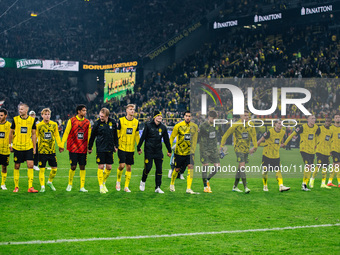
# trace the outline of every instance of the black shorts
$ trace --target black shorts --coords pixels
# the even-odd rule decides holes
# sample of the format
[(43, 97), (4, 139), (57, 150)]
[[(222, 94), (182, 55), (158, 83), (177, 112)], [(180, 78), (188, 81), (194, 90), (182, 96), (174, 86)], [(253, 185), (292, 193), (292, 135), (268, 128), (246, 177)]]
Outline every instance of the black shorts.
[(23, 151), (20, 151), (13, 149), (14, 153), (14, 162), (17, 163), (22, 163), (26, 161), (32, 160), (33, 162), (33, 147), (32, 149)]
[(41, 168), (45, 168), (46, 166), (47, 161), (49, 165), (51, 167), (57, 167), (57, 161), (56, 154), (54, 153), (52, 154), (39, 154), (39, 167)]
[(313, 154), (309, 154), (305, 152), (300, 152), (303, 159), (305, 165), (310, 165), (314, 164), (314, 159), (315, 155)]
[(124, 163), (128, 165), (133, 165), (134, 163), (134, 152), (127, 152), (120, 150), (118, 150), (118, 152), (119, 164)]
[(85, 166), (87, 162), (87, 154), (85, 153), (75, 153), (69, 152), (70, 164), (72, 166), (76, 166), (77, 164), (77, 163), (81, 166)]
[(268, 171), (274, 171), (276, 172), (280, 170), (280, 158), (274, 158), (276, 159), (269, 158), (264, 155), (263, 154), (262, 160), (262, 164), (263, 170)]
[(6, 155), (0, 154), (0, 165), (6, 166), (10, 165), (9, 164), (10, 155)]
[(331, 152), (333, 159), (333, 163), (339, 163), (340, 161), (340, 153), (333, 151)]
[(184, 169), (190, 164), (194, 165), (194, 156), (193, 154), (187, 155), (180, 155), (174, 154), (175, 169), (176, 168)]
[(324, 155), (319, 153), (316, 153), (317, 159), (317, 164), (320, 165), (320, 164), (328, 167), (329, 163), (329, 156)]
[(97, 152), (96, 156), (96, 160), (97, 164), (112, 164), (114, 163), (114, 159), (113, 152)]

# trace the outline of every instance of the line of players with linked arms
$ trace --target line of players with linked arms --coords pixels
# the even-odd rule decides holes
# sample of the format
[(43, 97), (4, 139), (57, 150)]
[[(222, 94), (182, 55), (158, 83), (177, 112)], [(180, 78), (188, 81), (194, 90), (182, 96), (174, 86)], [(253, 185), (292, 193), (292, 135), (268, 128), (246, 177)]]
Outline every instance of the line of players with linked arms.
[[(162, 178), (162, 166), (163, 160), (162, 139), (167, 149), (167, 156), (171, 157), (172, 149), (174, 149), (174, 170), (168, 174), (171, 178), (170, 191), (175, 192), (175, 181), (181, 171), (188, 168), (187, 185), (186, 194), (197, 194), (192, 189), (194, 155), (198, 138), (200, 145), (200, 160), (204, 168), (212, 164), (216, 167), (211, 169), (208, 177), (207, 171), (202, 171), (202, 176), (205, 193), (212, 193), (210, 180), (216, 173), (225, 149), (224, 145), (228, 137), (233, 134), (235, 151), (239, 165), (232, 191), (243, 192), (237, 186), (242, 181), (245, 193), (249, 193), (244, 167), (248, 160), (248, 156), (256, 151), (259, 144), (265, 142), (262, 159), (264, 191), (268, 191), (267, 179), (269, 169), (280, 169), (280, 162), (279, 149), (285, 146), (295, 135), (300, 135), (300, 150), (305, 166), (302, 187), (302, 191), (310, 191), (307, 186), (313, 187), (316, 174), (322, 168), (322, 181), (321, 188), (329, 188), (334, 185), (332, 181), (336, 172), (339, 188), (340, 186), (340, 175), (339, 171), (340, 159), (340, 112), (334, 114), (334, 126), (331, 118), (326, 118), (325, 125), (320, 127), (315, 124), (315, 115), (307, 116), (307, 123), (299, 127), (283, 142), (284, 131), (280, 120), (275, 120), (273, 128), (268, 131), (257, 141), (255, 128), (248, 125), (249, 111), (240, 116), (240, 120), (230, 127), (223, 136), (219, 152), (217, 148), (217, 137), (218, 127), (212, 125), (218, 114), (214, 111), (210, 111), (206, 121), (199, 126), (192, 122), (190, 111), (184, 112), (184, 120), (176, 124), (170, 137), (165, 126), (162, 122), (161, 112), (155, 111), (152, 120), (146, 124), (141, 137), (139, 135), (139, 122), (134, 117), (135, 106), (131, 104), (126, 106), (126, 116), (120, 118), (117, 122), (109, 117), (110, 113), (107, 108), (102, 108), (92, 129), (89, 120), (85, 118), (86, 114), (86, 105), (78, 105), (76, 109), (77, 114), (68, 121), (63, 137), (60, 139), (57, 123), (50, 120), (51, 112), (48, 107), (41, 111), (42, 121), (36, 125), (35, 119), (28, 115), (29, 106), (22, 103), (18, 106), (19, 115), (13, 118), (13, 123), (6, 121), (7, 113), (6, 109), (0, 109), (0, 163), (2, 167), (2, 175), (1, 189), (6, 190), (7, 167), (10, 153), (14, 152), (14, 169), (13, 173), (15, 187), (13, 192), (19, 192), (19, 171), (21, 163), (27, 162), (28, 188), (28, 193), (37, 193), (33, 186), (34, 173), (33, 168), (33, 156), (38, 153), (39, 170), (40, 192), (45, 192), (45, 171), (47, 162), (51, 168), (47, 184), (51, 190), (55, 191), (53, 180), (57, 172), (57, 160), (55, 150), (56, 141), (61, 154), (64, 150), (65, 141), (69, 152), (70, 166), (67, 191), (71, 191), (75, 171), (78, 163), (80, 170), (80, 192), (88, 192), (85, 188), (87, 153), (92, 153), (93, 143), (96, 139), (96, 161), (98, 165), (97, 173), (100, 193), (108, 193), (106, 182), (111, 172), (113, 163), (113, 153), (117, 152), (119, 161), (117, 172), (116, 190), (121, 191), (121, 181), (124, 169), (126, 167), (124, 191), (130, 192), (129, 185), (131, 177), (131, 167), (134, 163), (134, 153), (136, 143), (138, 154), (142, 154), (141, 146), (145, 141), (144, 150), (144, 169), (139, 189), (144, 192), (146, 180), (154, 162), (156, 167), (155, 188), (155, 193), (165, 193), (161, 190)], [(289, 187), (284, 186), (281, 171), (275, 171), (279, 186), (279, 191), (289, 191)], [(333, 167), (327, 185), (326, 180), (327, 171), (330, 165), (329, 157), (333, 156)], [(313, 166), (315, 152), (317, 156), (317, 168)], [(175, 137), (178, 141), (173, 147)], [(250, 149), (251, 140), (254, 147)]]

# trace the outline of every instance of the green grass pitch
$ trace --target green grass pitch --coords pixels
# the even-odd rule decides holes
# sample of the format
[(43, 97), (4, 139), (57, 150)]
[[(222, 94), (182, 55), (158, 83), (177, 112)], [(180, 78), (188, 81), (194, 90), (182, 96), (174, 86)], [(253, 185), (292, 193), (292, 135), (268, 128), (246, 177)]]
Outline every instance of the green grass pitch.
[[(0, 191), (0, 254), (148, 254), (152, 253), (165, 254), (253, 254), (261, 253), (270, 254), (340, 254), (340, 230), (339, 225), (340, 213), (340, 188), (320, 189), (321, 173), (318, 174), (314, 189), (310, 192), (301, 191), (302, 174), (297, 167), (297, 172), (283, 173), (284, 185), (292, 187), (289, 192), (279, 193), (274, 173), (269, 174), (269, 193), (262, 192), (261, 173), (248, 173), (248, 185), (251, 190), (250, 194), (231, 192), (234, 179), (234, 173), (219, 173), (211, 180), (212, 194), (203, 193), (203, 185), (199, 173), (195, 173), (192, 189), (202, 194), (190, 195), (185, 193), (186, 180), (176, 180), (176, 193), (169, 192), (170, 181), (167, 177), (169, 166), (169, 157), (164, 159), (162, 188), (166, 194), (154, 194), (154, 170), (152, 170), (146, 184), (145, 192), (138, 191), (143, 165), (143, 155), (135, 154), (135, 162), (130, 185), (131, 193), (117, 192), (115, 188), (117, 162), (106, 185), (110, 193), (100, 195), (96, 174), (95, 152), (88, 156), (87, 175), (85, 187), (90, 191), (86, 193), (79, 193), (79, 170), (77, 168), (72, 192), (66, 192), (69, 165), (68, 152), (58, 153), (58, 171), (54, 183), (57, 191), (53, 192), (47, 186), (45, 193), (31, 194), (27, 193), (27, 173), (25, 165), (20, 172), (20, 186), (19, 193), (13, 193), (13, 154), (11, 160), (7, 182), (8, 191)], [(20, 244), (8, 244), (8, 242), (43, 241), (49, 240), (129, 237), (148, 236), (148, 238), (103, 240), (52, 243)], [(300, 165), (302, 160), (297, 148), (290, 151), (281, 150), (282, 165)], [(259, 232), (242, 232), (159, 237), (153, 235), (165, 235), (243, 230), (264, 229)], [(222, 165), (236, 165), (235, 154), (230, 146), (229, 153), (222, 161)], [(262, 156), (262, 147), (251, 157), (248, 165), (260, 165)], [(267, 230), (275, 228), (318, 225), (333, 224), (335, 226), (280, 230)], [(35, 171), (34, 187), (39, 190), (38, 172)], [(46, 182), (50, 171), (46, 170)]]

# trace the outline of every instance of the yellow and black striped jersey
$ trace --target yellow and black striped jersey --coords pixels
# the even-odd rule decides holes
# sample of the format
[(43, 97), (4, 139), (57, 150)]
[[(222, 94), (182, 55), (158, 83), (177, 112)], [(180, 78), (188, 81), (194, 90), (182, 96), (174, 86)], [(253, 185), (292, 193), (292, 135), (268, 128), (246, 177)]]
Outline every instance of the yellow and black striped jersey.
[(194, 123), (193, 122), (187, 123), (185, 121), (181, 121), (175, 125), (171, 135), (170, 137), (170, 141), (171, 147), (173, 143), (175, 138), (177, 137), (176, 147), (175, 150), (175, 154), (184, 156), (192, 154), (194, 154), (196, 149), (198, 134), (198, 126)]
[(313, 127), (309, 127), (307, 123), (299, 127), (289, 136), (285, 142), (285, 145), (295, 136), (298, 134), (300, 135), (300, 151), (303, 152), (310, 154), (315, 154), (316, 139), (316, 135), (320, 135), (320, 129), (317, 125), (313, 125)]
[(233, 134), (234, 142), (234, 148), (235, 152), (245, 153), (249, 153), (250, 146), (250, 142), (252, 141), (255, 148), (257, 148), (257, 144), (256, 131), (253, 123), (251, 122), (250, 121), (251, 126), (250, 127), (246, 121), (244, 124), (244, 122), (240, 120), (236, 122), (226, 131), (222, 138), (221, 145), (222, 147), (226, 142), (227, 138), (232, 134)]
[(320, 129), (320, 133), (316, 138), (316, 153), (319, 153), (324, 155), (329, 156), (331, 151), (331, 140), (332, 132), (331, 127), (326, 128), (325, 126), (321, 126)]
[(276, 128), (271, 128), (269, 131), (264, 134), (265, 142), (263, 150), (263, 155), (269, 158), (274, 159), (280, 158), (279, 152), (282, 141), (285, 134), (285, 130), (283, 129), (282, 129), (278, 132), (274, 129)]
[(57, 123), (53, 121), (49, 121), (49, 123), (46, 123), (43, 121), (36, 125), (37, 130), (36, 133), (37, 133), (38, 145), (38, 153), (41, 154), (51, 154), (55, 153), (55, 140), (56, 140), (59, 147), (62, 147), (62, 145), (60, 137), (58, 130), (58, 125)]
[(32, 134), (32, 130), (36, 130), (36, 126), (35, 119), (30, 116), (29, 116), (25, 119), (23, 119), (19, 116), (17, 116), (13, 118), (13, 122), (10, 129), (14, 130), (13, 141), (13, 149), (20, 151), (29, 150), (33, 148)]
[(11, 123), (7, 121), (4, 123), (0, 124), (0, 154), (4, 155), (8, 155), (10, 154), (9, 143), (9, 136), (11, 124)]
[(138, 120), (134, 118), (132, 120), (128, 120), (126, 117), (123, 117), (119, 118), (117, 131), (118, 139), (118, 149), (127, 152), (134, 152), (135, 150), (135, 145), (139, 143), (140, 138), (139, 133), (139, 124)]
[(332, 136), (331, 141), (331, 151), (337, 152), (340, 153), (340, 127), (332, 126), (331, 127)]

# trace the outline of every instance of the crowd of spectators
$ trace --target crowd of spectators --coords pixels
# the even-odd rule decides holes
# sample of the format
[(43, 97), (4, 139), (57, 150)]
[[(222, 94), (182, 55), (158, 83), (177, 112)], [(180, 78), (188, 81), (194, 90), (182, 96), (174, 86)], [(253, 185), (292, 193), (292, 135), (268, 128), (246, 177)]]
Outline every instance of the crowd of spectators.
[[(94, 119), (101, 107), (107, 106), (117, 118), (125, 114), (125, 104), (132, 103), (137, 105), (136, 114), (139, 119), (146, 119), (156, 110), (162, 110), (170, 125), (175, 123), (190, 106), (190, 78), (231, 78), (235, 79), (272, 78), (323, 78), (328, 79), (321, 85), (314, 81), (310, 81), (305, 84), (312, 92), (312, 98), (306, 107), (318, 117), (330, 115), (340, 107), (340, 87), (337, 79), (340, 72), (339, 52), (340, 48), (339, 29), (331, 29), (327, 23), (289, 27), (282, 26), (280, 30), (265, 27), (254, 29), (236, 28), (217, 38), (214, 42), (204, 45), (200, 50), (181, 61), (170, 66), (161, 72), (155, 72), (147, 74), (144, 81), (135, 85), (134, 91), (128, 91), (124, 98), (114, 99), (104, 104), (101, 96), (88, 104), (88, 116)], [(154, 0), (135, 3), (128, 1), (110, 1), (92, 4), (96, 11), (92, 12), (86, 4), (82, 10), (84, 18), (89, 18), (92, 13), (103, 11), (116, 12), (111, 20), (103, 13), (101, 20), (90, 19), (86, 26), (94, 26), (85, 28), (82, 24), (73, 27), (81, 19), (70, 13), (71, 21), (69, 25), (66, 20), (60, 34), (55, 32), (56, 27), (40, 23), (35, 24), (47, 32), (44, 40), (36, 40), (40, 47), (31, 47), (23, 41), (34, 41), (42, 35), (33, 29), (32, 38), (17, 33), (29, 28), (33, 23), (24, 23), (18, 30), (14, 29), (0, 35), (6, 38), (4, 46), (0, 50), (6, 56), (15, 57), (23, 54), (34, 57), (54, 58), (58, 54), (67, 54), (65, 58), (75, 57), (86, 61), (115, 59), (114, 52), (119, 51), (123, 55), (125, 51), (138, 52), (142, 55), (168, 38), (194, 19), (217, 7), (221, 2), (210, 2), (202, 0), (195, 7), (196, 11), (184, 13), (189, 7), (189, 2), (179, 6), (176, 0), (177, 7), (166, 8), (168, 1)], [(69, 73), (25, 70), (1, 70), (0, 75), (1, 92), (0, 101), (5, 98), (3, 107), (7, 107), (12, 117), (17, 113), (16, 105), (20, 102), (27, 102), (33, 110), (39, 111), (44, 107), (50, 107), (55, 115), (64, 120), (73, 115), (76, 104), (87, 102), (76, 78)], [(254, 106), (258, 109), (269, 109), (271, 105), (271, 82), (265, 82), (260, 86), (254, 86)], [(223, 106), (218, 109), (226, 119), (232, 109), (232, 97), (227, 91), (222, 91), (221, 95), (224, 101)], [(105, 43), (106, 34), (95, 28), (94, 36), (91, 29), (98, 25), (103, 28), (109, 24), (113, 28), (108, 32), (110, 40)], [(291, 107), (288, 111), (289, 116), (302, 117), (295, 108)], [(154, 30), (149, 22), (154, 23), (157, 16), (165, 17), (156, 25), (160, 27)], [(163, 25), (169, 23), (175, 12), (179, 14), (171, 27)], [(274, 1), (278, 9), (288, 4), (282, 1)], [(241, 10), (246, 14), (255, 7), (248, 9), (248, 2), (244, 0), (241, 4), (247, 5), (247, 9)], [(57, 6), (54, 10), (71, 5), (67, 1)], [(136, 27), (126, 32), (127, 24), (136, 23)], [(126, 13), (126, 23), (119, 22), (120, 28), (115, 25), (117, 20), (123, 20)], [(281, 116), (278, 109), (271, 117)], [(129, 35), (133, 34), (137, 41), (129, 40)], [(140, 10), (145, 10), (146, 15), (137, 15)], [(123, 40), (129, 42), (124, 46), (120, 45)], [(235, 7), (236, 2), (226, 1)], [(60, 13), (61, 20), (67, 14)], [(115, 41), (115, 32), (120, 39)], [(263, 1), (263, 6), (271, 1)], [(41, 18), (48, 19), (45, 13)], [(75, 34), (71, 41), (70, 33)], [(94, 59), (87, 59), (92, 54)], [(82, 30), (83, 36), (77, 33)], [(52, 42), (50, 36), (56, 38)], [(137, 17), (142, 18), (137, 23)], [(14, 42), (20, 43), (20, 48)], [(150, 43), (151, 33), (153, 39)], [(125, 31), (125, 35), (119, 33)], [(4, 20), (0, 19), (3, 25)]]
[(185, 1), (175, 0), (138, 0), (73, 1), (65, 0), (51, 0), (47, 1), (32, 0), (10, 3), (6, 1), (0, 1), (0, 10), (7, 10), (1, 14), (0, 23), (0, 38), (2, 42), (0, 53), (0, 57), (19, 58), (31, 58), (52, 59), (106, 63), (134, 60), (144, 56), (179, 33), (185, 28), (206, 17), (206, 15), (215, 10), (221, 10), (219, 15), (245, 15), (260, 9), (285, 8), (297, 3), (299, 1), (267, 0), (258, 1), (240, 0), (189, 0)]

